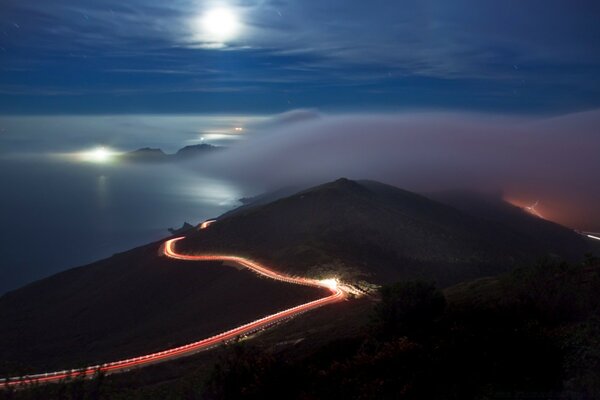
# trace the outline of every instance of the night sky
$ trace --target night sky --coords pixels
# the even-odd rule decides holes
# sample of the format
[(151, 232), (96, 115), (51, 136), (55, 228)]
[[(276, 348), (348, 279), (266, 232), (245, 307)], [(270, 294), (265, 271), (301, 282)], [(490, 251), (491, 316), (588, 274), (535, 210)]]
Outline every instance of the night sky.
[[(194, 1), (188, 0), (4, 0), (0, 5), (0, 114), (216, 113), (274, 113), (296, 108), (313, 107), (328, 111), (442, 109), (528, 114), (557, 114), (594, 109), (600, 105), (600, 2), (589, 0), (524, 0), (399, 0), (389, 1), (333, 0)], [(216, 10), (226, 11), (231, 31), (213, 32), (205, 16)]]

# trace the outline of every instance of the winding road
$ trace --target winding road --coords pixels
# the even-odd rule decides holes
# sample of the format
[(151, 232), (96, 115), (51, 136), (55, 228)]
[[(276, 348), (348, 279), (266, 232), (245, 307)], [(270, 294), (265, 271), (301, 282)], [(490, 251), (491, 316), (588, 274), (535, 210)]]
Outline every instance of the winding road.
[[(266, 277), (280, 281), (289, 283), (326, 289), (330, 292), (328, 296), (275, 313), (207, 338), (192, 343), (158, 352), (127, 359), (76, 369), (30, 375), (5, 379), (0, 379), (0, 386), (7, 387), (15, 387), (32, 384), (51, 383), (77, 377), (90, 377), (100, 372), (108, 374), (122, 372), (141, 367), (191, 355), (234, 339), (263, 329), (276, 323), (328, 304), (334, 303), (344, 299), (345, 295), (335, 279), (318, 280), (294, 277), (278, 273), (252, 260), (242, 257), (230, 255), (192, 255), (176, 253), (175, 244), (184, 237), (178, 237), (166, 241), (162, 247), (162, 251), (165, 256), (178, 260), (193, 261), (223, 261), (236, 263)], [(200, 229), (206, 229), (216, 221), (210, 220), (200, 224)]]

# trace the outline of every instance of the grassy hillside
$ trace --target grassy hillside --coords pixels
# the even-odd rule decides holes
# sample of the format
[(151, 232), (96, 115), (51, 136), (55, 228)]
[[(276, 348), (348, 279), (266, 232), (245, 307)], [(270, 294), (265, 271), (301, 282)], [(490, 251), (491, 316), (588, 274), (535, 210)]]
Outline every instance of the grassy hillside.
[(153, 244), (129, 251), (87, 266), (70, 270), (4, 295), (0, 299), (0, 374), (46, 371), (61, 368), (70, 368), (129, 357), (163, 349), (197, 340), (279, 310), (322, 296), (322, 292), (316, 289), (277, 282), (260, 277), (247, 270), (239, 270), (216, 263), (178, 261), (159, 256), (159, 244)]
[[(250, 205), (223, 217), (207, 231), (189, 234), (180, 247), (190, 252), (201, 251), (232, 252), (251, 256), (290, 273), (315, 276), (326, 276), (333, 273), (349, 280), (363, 280), (382, 283), (403, 279), (420, 278), (434, 279), (443, 286), (467, 279), (496, 274), (535, 260), (550, 253), (569, 258), (583, 255), (587, 248), (583, 240), (568, 229), (554, 225), (540, 228), (527, 234), (528, 227), (518, 231), (509, 226), (460, 211), (455, 208), (397, 188), (370, 181), (357, 182), (341, 179), (267, 204)], [(549, 246), (541, 246), (537, 234), (552, 231), (563, 233), (561, 237), (551, 238)]]

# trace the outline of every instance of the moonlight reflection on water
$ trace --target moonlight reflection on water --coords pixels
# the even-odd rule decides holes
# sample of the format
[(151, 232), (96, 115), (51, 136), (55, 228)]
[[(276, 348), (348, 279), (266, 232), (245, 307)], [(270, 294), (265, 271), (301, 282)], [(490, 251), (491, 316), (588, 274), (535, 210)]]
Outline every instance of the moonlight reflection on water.
[(185, 221), (193, 223), (217, 216), (233, 207), (242, 195), (240, 190), (233, 185), (172, 165), (129, 165), (122, 163), (92, 163), (70, 162), (54, 158), (30, 158), (0, 160), (0, 181), (12, 190), (4, 192), (0, 199), (0, 217), (5, 227), (0, 234), (0, 251), (3, 255), (3, 261), (0, 265), (0, 294), (51, 274), (100, 259), (130, 248), (163, 238), (168, 235), (167, 228), (180, 226)]

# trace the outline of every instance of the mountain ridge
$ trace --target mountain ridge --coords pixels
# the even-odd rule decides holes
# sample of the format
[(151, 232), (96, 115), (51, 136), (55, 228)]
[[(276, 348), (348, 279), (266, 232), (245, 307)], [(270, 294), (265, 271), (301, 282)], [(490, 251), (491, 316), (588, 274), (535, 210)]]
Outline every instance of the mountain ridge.
[(221, 149), (221, 147), (203, 143), (202, 144), (190, 145), (186, 146), (171, 154), (165, 153), (162, 149), (158, 148), (145, 147), (120, 155), (120, 159), (130, 162), (152, 163), (159, 162), (184, 161), (195, 157), (213, 152)]
[(530, 239), (501, 224), (468, 214), (456, 208), (421, 195), (373, 181), (355, 181), (340, 179), (264, 204), (247, 205), (226, 214), (206, 232), (199, 233), (193, 232), (182, 242), (182, 247), (191, 252), (197, 249), (236, 252), (279, 266), (289, 273), (319, 273), (319, 266), (338, 263), (345, 266), (338, 270), (342, 275), (382, 283), (396, 279), (417, 278), (433, 279), (445, 285), (466, 279), (501, 273), (519, 265), (553, 253), (563, 258), (582, 257), (587, 247), (580, 237), (566, 228), (559, 228), (567, 239), (563, 242), (556, 242), (549, 252)]

